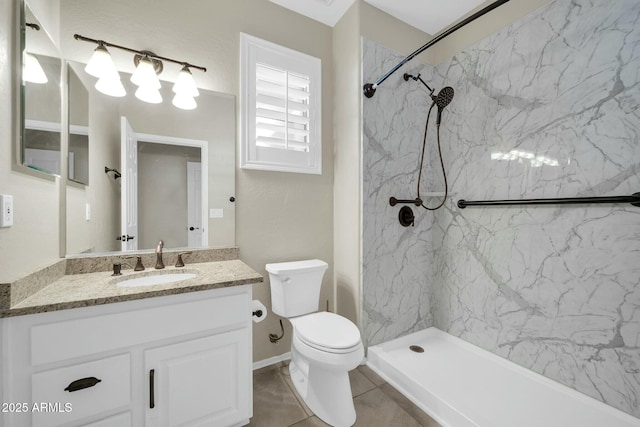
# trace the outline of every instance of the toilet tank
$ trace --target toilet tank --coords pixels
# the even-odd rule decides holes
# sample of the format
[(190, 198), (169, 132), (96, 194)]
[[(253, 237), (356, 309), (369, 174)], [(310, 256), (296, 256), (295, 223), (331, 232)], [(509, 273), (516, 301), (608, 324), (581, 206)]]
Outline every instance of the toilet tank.
[(316, 259), (310, 260), (267, 264), (265, 268), (269, 274), (270, 280), (272, 311), (276, 314), (283, 317), (293, 317), (314, 312), (318, 310), (321, 285), (323, 276), (328, 267), (327, 263), (321, 260)]

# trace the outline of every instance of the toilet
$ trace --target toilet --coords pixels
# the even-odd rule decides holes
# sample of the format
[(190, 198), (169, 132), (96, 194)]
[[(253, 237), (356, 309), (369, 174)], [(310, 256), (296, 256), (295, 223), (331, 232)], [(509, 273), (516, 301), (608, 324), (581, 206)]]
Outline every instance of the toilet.
[(327, 263), (318, 259), (301, 261), (267, 264), (266, 269), (270, 277), (272, 309), (275, 314), (289, 319), (293, 327), (290, 369), (291, 379), (297, 391), (312, 412), (326, 423), (335, 427), (345, 427), (355, 424), (356, 415), (352, 397), (348, 372), (358, 366), (364, 358), (364, 349), (358, 328), (350, 320), (330, 312), (318, 312), (320, 290), (323, 276), (328, 267)]

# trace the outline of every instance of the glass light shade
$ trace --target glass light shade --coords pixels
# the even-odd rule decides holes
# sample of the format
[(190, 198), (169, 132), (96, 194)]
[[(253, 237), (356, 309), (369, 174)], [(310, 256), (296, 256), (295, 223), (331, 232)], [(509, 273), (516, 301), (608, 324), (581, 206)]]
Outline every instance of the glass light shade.
[(36, 56), (30, 53), (25, 53), (24, 59), (23, 76), (23, 81), (40, 84), (48, 83), (48, 79), (43, 69)]
[(196, 108), (197, 104), (193, 96), (179, 93), (176, 93), (171, 103), (176, 107), (185, 110), (192, 110)]
[(115, 75), (119, 77), (118, 72), (107, 49), (102, 45), (98, 45), (88, 63), (85, 67), (85, 71), (89, 74), (100, 79), (103, 78), (115, 79)]
[(102, 93), (110, 96), (117, 97), (122, 97), (126, 95), (126, 91), (124, 87), (121, 82), (120, 78), (105, 77), (99, 79), (95, 85), (95, 88)]
[(196, 85), (194, 80), (192, 74), (187, 66), (184, 66), (180, 72), (173, 87), (173, 92), (177, 94), (187, 95), (191, 97), (195, 97), (199, 96), (199, 92)]
[(150, 103), (156, 104), (162, 102), (162, 96), (157, 88), (145, 85), (146, 86), (141, 86), (136, 90), (135, 95), (137, 98), (145, 102)]
[(145, 86), (151, 87), (155, 89), (160, 89), (161, 85), (154, 68), (152, 61), (148, 58), (143, 57), (139, 62), (136, 69), (131, 77), (131, 81), (135, 84), (140, 87)]

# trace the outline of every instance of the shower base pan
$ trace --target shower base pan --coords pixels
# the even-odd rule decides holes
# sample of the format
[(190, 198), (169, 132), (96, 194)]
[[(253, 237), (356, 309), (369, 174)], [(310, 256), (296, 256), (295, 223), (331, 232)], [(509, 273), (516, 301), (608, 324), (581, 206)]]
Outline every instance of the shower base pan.
[(435, 328), (430, 328), (378, 345), (369, 347), (367, 365), (445, 427), (640, 427), (640, 420), (603, 403)]

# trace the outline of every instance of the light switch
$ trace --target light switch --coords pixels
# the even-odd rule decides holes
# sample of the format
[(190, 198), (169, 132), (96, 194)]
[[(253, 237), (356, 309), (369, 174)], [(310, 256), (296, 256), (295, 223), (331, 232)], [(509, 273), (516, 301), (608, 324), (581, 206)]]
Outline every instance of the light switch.
[(209, 212), (210, 218), (223, 218), (223, 209), (210, 209), (210, 214)]
[(85, 219), (86, 221), (90, 221), (91, 217), (91, 205), (88, 203), (86, 203), (85, 206)]
[(0, 195), (0, 207), (1, 211), (0, 218), (0, 227), (11, 227), (13, 224), (13, 215), (14, 211), (13, 204), (13, 196), (9, 195)]

